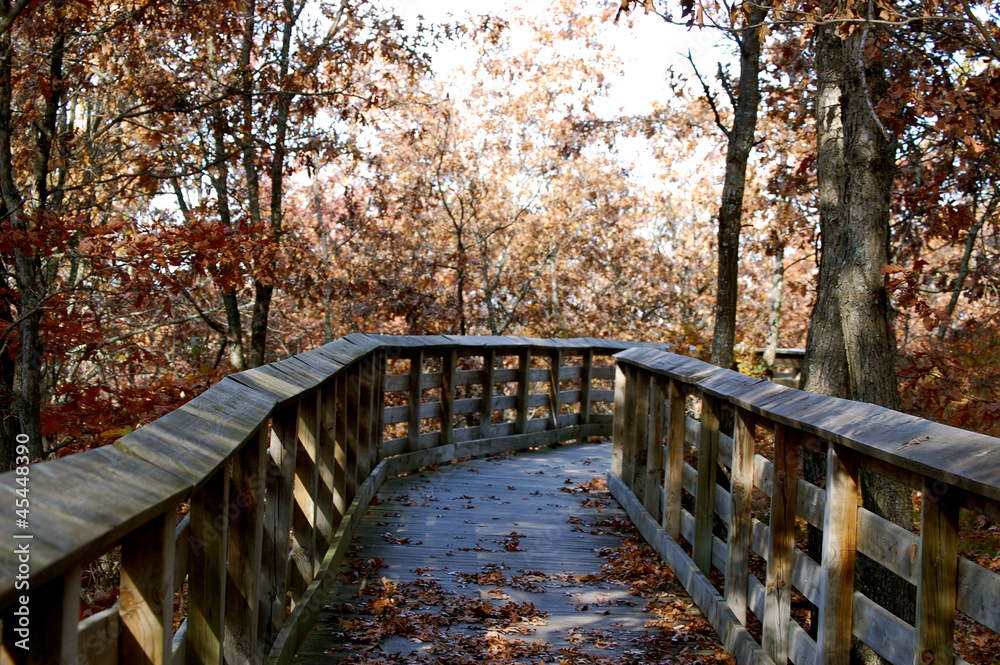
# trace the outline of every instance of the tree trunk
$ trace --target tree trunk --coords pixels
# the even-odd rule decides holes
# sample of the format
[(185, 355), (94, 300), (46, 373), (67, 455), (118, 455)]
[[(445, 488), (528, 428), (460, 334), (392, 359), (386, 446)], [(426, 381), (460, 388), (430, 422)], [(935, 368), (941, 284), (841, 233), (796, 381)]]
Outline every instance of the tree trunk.
[[(868, 53), (872, 42), (869, 26), (861, 26), (843, 42), (843, 88), (841, 102), (844, 127), (845, 182), (844, 199), (844, 222), (846, 237), (838, 296), (847, 361), (850, 389), (855, 399), (897, 410), (901, 408), (897, 381), (895, 347), (884, 268), (888, 262), (890, 200), (895, 161), (895, 145), (874, 111), (887, 87), (881, 53)], [(913, 622), (915, 599), (912, 585), (863, 557), (858, 557), (858, 589), (909, 623)], [(909, 489), (872, 472), (861, 473), (862, 502), (867, 509), (909, 530), (913, 528), (912, 494)], [(856, 654), (863, 662), (876, 663), (881, 659), (865, 647)]]
[(768, 330), (763, 355), (763, 361), (769, 374), (773, 375), (775, 359), (780, 340), (781, 310), (783, 302), (784, 268), (784, 245), (777, 247), (773, 258), (771, 299), (768, 320)]
[[(841, 93), (840, 82), (843, 72), (842, 40), (836, 33), (836, 26), (820, 26), (817, 31), (816, 54), (817, 81), (816, 106), (817, 150), (816, 155), (817, 187), (821, 240), (816, 302), (810, 317), (806, 348), (800, 382), (803, 390), (836, 397), (851, 398), (848, 378), (847, 363), (837, 290), (839, 272), (846, 253), (846, 230), (843, 206), (845, 179), (843, 132), (840, 102)], [(825, 0), (822, 9), (824, 16), (836, 8), (834, 0)]]
[(714, 364), (727, 368), (733, 367), (738, 286), (739, 241), (748, 158), (753, 145), (760, 99), (759, 78), (761, 45), (758, 28), (769, 12), (770, 0), (757, 5), (753, 5), (747, 20), (747, 27), (740, 30), (737, 38), (740, 50), (740, 72), (738, 97), (735, 104), (733, 125), (729, 133), (725, 177), (719, 214), (717, 294), (715, 312), (715, 324), (711, 350), (711, 359)]

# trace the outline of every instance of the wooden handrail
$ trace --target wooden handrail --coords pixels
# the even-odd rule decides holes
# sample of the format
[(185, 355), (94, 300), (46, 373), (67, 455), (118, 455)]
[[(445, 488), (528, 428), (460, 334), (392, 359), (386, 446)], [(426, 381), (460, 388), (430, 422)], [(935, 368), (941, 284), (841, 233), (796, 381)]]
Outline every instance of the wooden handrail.
[[(384, 478), (453, 459), (611, 434), (610, 407), (594, 410), (593, 405), (613, 401), (611, 355), (626, 348), (656, 346), (585, 338), (549, 340), (508, 337), (398, 337), (351, 335), (321, 348), (227, 378), (182, 407), (106, 447), (0, 474), (0, 571), (0, 605), (3, 627), (0, 662), (61, 664), (288, 663), (330, 591), (358, 519)], [(79, 618), (82, 568), (104, 554), (121, 561), (120, 602), (81, 622)], [(174, 597), (186, 585), (186, 613), (174, 613)]]
[[(959, 515), (962, 509), (1000, 520), (1000, 440), (874, 406), (811, 394), (725, 370), (697, 360), (650, 349), (628, 349), (616, 355), (617, 369), (613, 464), (608, 486), (647, 539), (671, 566), (739, 663), (848, 665), (851, 633), (895, 665), (963, 663), (952, 651), (957, 611), (992, 631), (1000, 633), (1000, 575), (958, 555)], [(922, 493), (918, 533), (895, 525), (858, 506), (860, 470), (866, 468)], [(859, 592), (854, 585), (854, 562), (857, 551), (916, 586), (916, 625), (906, 623)], [(796, 518), (823, 530), (822, 563), (817, 563), (795, 546)], [(816, 640), (789, 615), (793, 587), (819, 609)], [(803, 447), (826, 456), (825, 486), (819, 487), (799, 477)], [(769, 496), (768, 525), (754, 517), (754, 490)], [(769, 459), (755, 451), (759, 431), (770, 432), (774, 450)], [(751, 552), (767, 560), (764, 584), (750, 570)], [(724, 406), (734, 413), (734, 436), (718, 432)], [(746, 629), (748, 610), (763, 624), (760, 643)], [(714, 568), (726, 580), (721, 594), (709, 580)], [(697, 450), (696, 466), (684, 462), (689, 445)], [(725, 466), (728, 486), (718, 485), (718, 464)], [(684, 414), (692, 408), (700, 411), (700, 422)]]

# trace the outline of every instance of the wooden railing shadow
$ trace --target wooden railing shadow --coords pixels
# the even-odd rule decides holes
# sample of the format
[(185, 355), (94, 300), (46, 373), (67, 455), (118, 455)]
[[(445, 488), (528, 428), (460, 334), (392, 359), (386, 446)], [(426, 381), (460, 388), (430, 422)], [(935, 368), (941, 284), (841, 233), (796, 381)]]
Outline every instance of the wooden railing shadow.
[[(507, 337), (392, 337), (353, 335), (310, 352), (227, 378), (189, 403), (107, 447), (40, 464), (25, 465), (0, 477), (0, 571), (0, 608), (3, 617), (1, 662), (54, 664), (287, 663), (324, 602), (358, 519), (385, 478), (456, 459), (611, 434), (615, 371), (609, 356), (640, 344), (586, 339), (543, 340)], [(113, 606), (79, 622), (82, 575), (99, 556), (120, 566), (120, 600)]]
[[(967, 512), (1000, 520), (1000, 441), (874, 406), (802, 392), (658, 350), (630, 349), (616, 355), (617, 366), (613, 464), (608, 485), (647, 540), (671, 566), (739, 663), (847, 665), (853, 635), (895, 665), (965, 663), (952, 652), (957, 616), (980, 630), (1000, 632), (1000, 575), (958, 555), (959, 525), (968, 523)], [(920, 492), (919, 524), (913, 530), (901, 528), (859, 507), (859, 471), (866, 468)], [(855, 555), (859, 552), (916, 587), (916, 624), (906, 623), (858, 591), (855, 584)], [(825, 482), (819, 486), (800, 478), (800, 460), (804, 447), (826, 456)], [(822, 562), (814, 562), (796, 543), (797, 520), (800, 535), (806, 523), (823, 530)], [(818, 607), (816, 639), (791, 615), (793, 592)], [(720, 434), (719, 421), (724, 407), (735, 412), (735, 436)], [(751, 613), (759, 623), (760, 643), (747, 631)], [(766, 457), (755, 447), (768, 448)]]

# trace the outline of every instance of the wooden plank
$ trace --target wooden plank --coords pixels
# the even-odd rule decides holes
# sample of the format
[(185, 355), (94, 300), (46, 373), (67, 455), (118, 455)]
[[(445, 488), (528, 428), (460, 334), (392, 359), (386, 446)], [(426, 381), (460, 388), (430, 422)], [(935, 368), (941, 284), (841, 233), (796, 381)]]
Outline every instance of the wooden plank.
[(383, 350), (375, 353), (376, 362), (374, 372), (375, 385), (373, 391), (373, 432), (372, 432), (374, 456), (372, 460), (372, 466), (376, 465), (382, 460), (381, 445), (385, 435), (385, 423), (384, 418), (386, 398), (385, 380), (388, 363), (387, 355)]
[(737, 619), (745, 625), (748, 603), (749, 557), (752, 529), (752, 511), (756, 417), (744, 409), (737, 409), (735, 437), (733, 444), (731, 477), (731, 513), (729, 521), (728, 552), (725, 586), (725, 598)]
[(664, 463), (665, 402), (669, 379), (656, 375), (651, 375), (649, 383), (649, 394), (648, 398), (649, 420), (646, 451), (647, 461), (644, 494), (644, 508), (655, 519), (661, 522), (661, 491), (663, 484), (665, 461)]
[(353, 467), (348, 466), (348, 456), (349, 446), (347, 441), (348, 419), (346, 411), (347, 395), (347, 376), (342, 372), (335, 379), (332, 398), (336, 403), (335, 407), (334, 434), (335, 439), (334, 454), (334, 493), (333, 500), (335, 517), (343, 515), (353, 496), (354, 487), (351, 482)]
[(695, 539), (692, 544), (694, 563), (706, 576), (710, 574), (712, 555), (712, 530), (714, 521), (718, 448), (719, 421), (721, 405), (715, 397), (703, 395), (697, 471), (698, 484), (695, 499)]
[(827, 456), (827, 484), (823, 530), (822, 562), (823, 582), (823, 601), (819, 606), (818, 642), (823, 665), (849, 665), (851, 645), (843, 636), (853, 634), (853, 606), (855, 563), (858, 536), (859, 458), (857, 453), (838, 444), (829, 444)]
[(853, 599), (854, 624), (853, 631), (854, 636), (863, 641), (892, 665), (915, 665), (914, 654), (914, 628), (859, 592), (855, 591)]
[(517, 433), (521, 434), (526, 432), (526, 425), (528, 418), (528, 406), (527, 402), (530, 390), (529, 380), (530, 362), (530, 349), (524, 349), (518, 353), (519, 362), (518, 369), (516, 425)]
[[(633, 365), (621, 365), (626, 375), (623, 383), (625, 391), (625, 400), (621, 415), (624, 424), (621, 469), (620, 476), (630, 490), (634, 492), (633, 486), (637, 444), (636, 439), (637, 424), (636, 413), (637, 395), (638, 391), (637, 378), (638, 369)], [(616, 420), (619, 413), (616, 408)]]
[(265, 482), (270, 434), (268, 428), (261, 428), (255, 441), (248, 443), (232, 461), (230, 498), (230, 520), (228, 532), (227, 571), (225, 586), (225, 613), (223, 647), (223, 661), (226, 665), (255, 664), (260, 662), (256, 646), (260, 605), (259, 600), (260, 563), (262, 559), (265, 504)]
[(407, 374), (400, 374), (398, 375), (387, 375), (385, 386), (386, 392), (405, 392), (409, 391), (411, 383), (411, 377)]
[(996, 632), (1000, 633), (1000, 575), (971, 561), (963, 558), (959, 560), (957, 585), (958, 609), (976, 621)]
[(495, 353), (491, 348), (484, 352), (483, 359), (481, 403), (479, 413), (480, 437), (484, 439), (492, 437), (492, 418), (494, 407), (493, 403), (494, 381), (494, 372), (496, 361)]
[(627, 406), (626, 391), (627, 376), (623, 365), (617, 365), (615, 369), (616, 373), (613, 431), (613, 452), (610, 472), (617, 477), (622, 478), (623, 474), (625, 449), (625, 423), (626, 419), (625, 414)]
[[(0, 662), (4, 665), (78, 665), (78, 627), (81, 581), (81, 568), (73, 568), (68, 572), (41, 586), (32, 586), (30, 591), (20, 588), (18, 602), (3, 611), (3, 639), (0, 648)], [(13, 552), (26, 543), (30, 554), (31, 540), (21, 539), (11, 545)], [(26, 603), (20, 603), (22, 595), (28, 599)], [(134, 629), (134, 613), (129, 628)]]
[(928, 479), (924, 484), (921, 503), (920, 542), (919, 552), (920, 566), (920, 581), (917, 587), (916, 614), (916, 658), (923, 663), (947, 663), (953, 655), (958, 563), (958, 526), (960, 499), (958, 490)]
[(562, 350), (556, 349), (549, 352), (549, 358), (548, 379), (549, 387), (548, 416), (550, 429), (557, 429), (559, 426), (558, 419), (560, 412), (559, 403), (560, 381), (559, 375), (562, 362)]
[(280, 410), (273, 418), (267, 458), (266, 493), (266, 503), (260, 577), (260, 609), (258, 619), (257, 657), (262, 660), (265, 655), (264, 650), (281, 628), (286, 612), (286, 596), (289, 580), (289, 555), (297, 440), (298, 405), (291, 405)]
[(317, 392), (302, 399), (297, 410), (296, 434), (297, 440), (293, 492), (291, 560), (291, 600), (293, 607), (311, 582), (318, 562), (316, 543), (316, 494), (319, 481), (319, 444), (319, 403), (320, 393)]
[(799, 461), (798, 431), (787, 428), (779, 424), (776, 428), (774, 440), (774, 491), (771, 502), (769, 531), (770, 541), (766, 580), (767, 594), (763, 622), (763, 634), (762, 645), (776, 663), (785, 663), (788, 657), (788, 634), (792, 589), (792, 572), (795, 529), (795, 513), (799, 471), (798, 467)]
[(359, 392), (360, 382), (358, 376), (358, 369), (356, 365), (349, 368), (343, 374), (343, 383), (339, 388), (342, 392), (342, 397), (338, 392), (338, 411), (343, 417), (344, 436), (346, 456), (345, 466), (347, 479), (347, 502), (351, 501), (355, 495), (357, 487), (363, 480), (358, 473), (358, 452), (359, 446), (358, 435)]
[(410, 451), (418, 450), (420, 431), (420, 409), (422, 401), (422, 390), (420, 386), (424, 357), (422, 349), (410, 357), (410, 388), (407, 407), (408, 411), (408, 425), (407, 434)]
[(381, 436), (374, 431), (376, 427), (378, 407), (376, 407), (376, 386), (375, 369), (377, 361), (373, 353), (360, 361), (358, 377), (360, 382), (359, 391), (358, 432), (358, 480), (365, 478), (375, 466), (378, 446)]
[[(155, 665), (168, 665), (171, 661), (173, 602), (172, 582), (175, 524), (174, 512), (170, 511), (151, 520), (122, 539), (121, 550), (120, 614), (121, 632), (119, 651), (122, 662)], [(221, 635), (221, 578), (218, 570), (207, 571), (202, 580), (189, 574), (189, 598), (216, 581), (220, 584), (214, 600), (196, 600), (192, 604), (205, 614), (204, 628), (215, 631), (216, 641)], [(220, 548), (218, 538), (215, 543), (207, 543), (202, 552), (206, 564), (215, 565), (214, 556)], [(212, 657), (210, 640), (196, 641), (206, 658)], [(194, 535), (204, 534), (196, 525), (197, 519), (192, 515), (192, 528)], [(219, 654), (217, 643), (214, 653)]]
[(593, 359), (594, 355), (592, 349), (586, 349), (583, 353), (583, 362), (581, 370), (581, 389), (580, 402), (581, 424), (588, 424), (590, 421), (592, 398), (591, 394), (593, 381)]
[[(226, 546), (229, 536), (230, 468), (223, 468), (192, 497), (190, 509), (188, 598), (190, 619), (187, 633), (187, 663), (215, 664), (221, 663), (226, 605)], [(167, 622), (172, 619), (172, 597), (171, 593)]]
[(669, 379), (666, 468), (664, 482), (665, 493), (664, 512), (662, 525), (667, 534), (675, 541), (680, 540), (681, 511), (686, 423), (686, 398), (680, 381)]
[[(77, 632), (78, 655), (74, 665), (116, 665), (120, 662), (118, 658), (119, 628), (119, 602), (114, 605), (79, 622)], [(79, 606), (79, 592), (74, 596), (75, 606)], [(73, 618), (74, 624), (77, 618), (74, 614)]]
[(316, 498), (316, 547), (321, 559), (332, 539), (342, 513), (337, 513), (334, 498), (336, 491), (336, 384), (332, 382), (324, 386), (319, 395), (319, 421), (318, 482)]
[[(633, 473), (630, 483), (633, 491), (640, 503), (645, 505), (646, 500), (645, 493), (647, 482), (647, 452), (649, 444), (650, 420), (650, 386), (652, 378), (651, 374), (642, 370), (637, 370), (635, 377), (636, 397), (635, 412), (635, 433)], [(655, 497), (651, 499), (658, 503), (659, 495), (658, 490)]]
[(452, 433), (454, 425), (456, 385), (455, 378), (458, 362), (457, 351), (453, 349), (442, 352), (441, 412), (440, 417), (440, 441), (442, 445), (450, 445), (453, 441)]

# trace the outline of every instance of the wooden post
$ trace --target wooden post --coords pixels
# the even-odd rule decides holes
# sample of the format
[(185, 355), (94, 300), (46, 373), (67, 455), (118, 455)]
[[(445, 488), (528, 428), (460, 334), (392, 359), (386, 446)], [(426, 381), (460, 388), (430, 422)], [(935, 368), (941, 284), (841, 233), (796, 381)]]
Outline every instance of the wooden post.
[(528, 418), (528, 408), (527, 403), (530, 392), (530, 385), (529, 378), (531, 359), (531, 354), (530, 349), (526, 348), (518, 351), (519, 363), (517, 377), (518, 384), (516, 405), (517, 411), (516, 416), (515, 433), (522, 434), (526, 432), (526, 426)]
[(385, 350), (376, 351), (375, 380), (373, 395), (373, 407), (374, 411), (373, 418), (373, 456), (372, 463), (374, 468), (384, 457), (382, 448), (385, 430), (385, 388), (386, 376), (388, 367), (387, 354)]
[(762, 619), (763, 627), (762, 646), (776, 663), (786, 663), (789, 651), (788, 633), (789, 629), (792, 587), (792, 573), (799, 456), (799, 431), (776, 422), (774, 437), (774, 475), (769, 527), (770, 543), (766, 577), (765, 615)]
[(718, 463), (718, 449), (720, 406), (718, 399), (703, 393), (701, 416), (697, 474), (697, 488), (695, 514), (695, 541), (693, 545), (693, 561), (706, 576), (710, 574), (712, 558), (713, 536), (712, 532), (715, 512), (716, 478)]
[(594, 354), (593, 349), (588, 349), (583, 350), (581, 373), (581, 384), (580, 415), (579, 424), (590, 424), (591, 402), (591, 394), (593, 379), (593, 362)]
[(374, 467), (377, 444), (373, 430), (376, 418), (375, 397), (375, 367), (374, 354), (370, 354), (359, 361), (358, 432), (358, 481), (362, 484)]
[(954, 658), (953, 648), (956, 607), (959, 509), (961, 502), (958, 490), (942, 482), (925, 478), (922, 492), (920, 537), (918, 555), (920, 563), (920, 576), (917, 588), (915, 665), (938, 664), (951, 664)]
[(739, 621), (745, 624), (748, 601), (749, 557), (752, 529), (752, 500), (754, 484), (755, 415), (745, 410), (738, 408), (733, 448), (731, 489), (732, 505), (728, 539), (728, 559), (725, 583), (725, 599)]
[(666, 469), (664, 481), (665, 494), (663, 528), (675, 542), (680, 540), (684, 453), (686, 443), (686, 398), (681, 382), (671, 379), (669, 383), (669, 396)]
[(843, 638), (853, 632), (853, 602), (857, 535), (860, 461), (858, 454), (848, 448), (832, 442), (828, 444), (822, 554), (823, 596), (819, 609), (818, 643), (822, 665), (850, 665), (851, 640)]
[(336, 403), (335, 424), (335, 446), (334, 455), (335, 459), (334, 476), (334, 511), (338, 523), (344, 516), (348, 506), (353, 498), (356, 485), (352, 485), (349, 471), (354, 467), (350, 467), (348, 458), (350, 447), (347, 441), (348, 424), (347, 405), (347, 379), (346, 372), (342, 372), (335, 378), (334, 397)]
[(560, 370), (562, 362), (562, 353), (560, 349), (549, 350), (549, 408), (548, 429), (558, 429), (560, 409), (559, 401), (560, 385)]
[[(149, 665), (169, 665), (172, 653), (173, 588), (175, 516), (173, 510), (153, 518), (124, 537), (121, 542), (120, 627), (119, 662)], [(218, 663), (221, 653), (223, 592), (224, 575), (225, 491), (228, 487), (228, 471), (223, 469), (191, 499), (191, 526), (193, 534), (206, 536), (205, 519), (223, 513), (223, 527), (210, 542), (206, 542), (189, 573), (189, 601), (196, 620), (189, 627), (189, 639), (195, 634), (188, 648), (204, 659), (196, 662)]]
[(441, 399), (440, 434), (440, 445), (449, 445), (453, 443), (454, 406), (455, 396), (455, 372), (457, 368), (457, 349), (453, 348), (442, 352), (442, 376)]
[(296, 429), (297, 440), (293, 495), (292, 540), (292, 577), (291, 581), (292, 607), (296, 604), (312, 580), (320, 562), (316, 554), (316, 492), (318, 484), (318, 463), (319, 391), (302, 399), (299, 405)]
[(408, 407), (407, 452), (414, 452), (420, 449), (420, 407), (422, 399), (422, 390), (421, 386), (423, 373), (422, 369), (423, 365), (424, 355), (422, 350), (417, 350), (410, 359), (410, 363)]
[(652, 375), (650, 379), (649, 393), (649, 429), (647, 439), (647, 459), (644, 497), (646, 510), (658, 523), (661, 519), (661, 492), (664, 470), (664, 459), (663, 448), (665, 404), (668, 383), (668, 379), (659, 375)]
[(615, 395), (613, 429), (613, 443), (611, 473), (625, 481), (624, 470), (624, 463), (626, 445), (625, 434), (626, 410), (627, 406), (628, 376), (625, 370), (625, 366), (620, 363), (616, 363), (616, 377), (614, 387)]
[[(28, 593), (29, 601), (25, 606), (27, 614), (14, 614), (22, 609), (18, 603), (7, 608), (3, 615), (3, 635), (0, 662), (4, 665), (77, 665), (78, 651), (78, 629), (81, 581), (81, 569), (77, 567)], [(16, 539), (14, 547), (28, 543), (30, 552), (30, 539)], [(16, 644), (23, 639), (24, 649)]]
[[(188, 590), (189, 618), (187, 632), (187, 663), (214, 664), (221, 662), (226, 602), (226, 550), (228, 537), (229, 501), (230, 490), (229, 469), (227, 464), (193, 495), (190, 504), (190, 519), (188, 535)], [(170, 598), (170, 614), (172, 619), (172, 592)], [(133, 662), (123, 655), (122, 662)], [(171, 514), (169, 522), (172, 528), (174, 518)], [(135, 565), (142, 566), (143, 562), (137, 560)]]
[(288, 589), (290, 536), (292, 518), (294, 481), (296, 458), (298, 403), (280, 410), (272, 419), (267, 471), (265, 520), (260, 577), (260, 603), (258, 642), (258, 657), (263, 661), (265, 646), (271, 643), (283, 624), (286, 612), (286, 593)]
[(223, 648), (223, 661), (226, 665), (257, 664), (257, 642), (259, 609), (259, 583), (263, 541), (265, 477), (267, 470), (267, 450), (270, 433), (264, 426), (232, 460), (231, 513), (228, 538), (228, 568), (226, 590), (225, 634)]
[(316, 499), (317, 510), (316, 527), (316, 546), (320, 561), (324, 557), (339, 524), (343, 511), (338, 512), (335, 499), (337, 462), (336, 455), (336, 384), (332, 381), (321, 389), (319, 399), (319, 418), (318, 485)]
[(359, 381), (356, 364), (344, 371), (343, 394), (343, 403), (341, 411), (343, 418), (346, 459), (345, 465), (347, 482), (347, 498), (348, 506), (355, 496), (359, 485), (358, 466), (358, 402)]
[(625, 385), (624, 407), (622, 411), (623, 429), (623, 437), (621, 478), (633, 493), (634, 489), (637, 444), (636, 439), (637, 424), (636, 419), (636, 408), (638, 388), (638, 371), (636, 367), (628, 364), (622, 366), (626, 376)]
[(635, 429), (633, 453), (633, 475), (631, 479), (631, 485), (633, 493), (642, 505), (646, 504), (645, 492), (647, 483), (646, 479), (648, 442), (650, 430), (650, 392), (651, 374), (644, 369), (636, 367), (635, 372)]
[(493, 379), (496, 359), (495, 350), (491, 348), (484, 351), (482, 375), (480, 419), (480, 438), (485, 439), (491, 438), (493, 434), (492, 416), (493, 412), (493, 396), (494, 388)]

